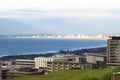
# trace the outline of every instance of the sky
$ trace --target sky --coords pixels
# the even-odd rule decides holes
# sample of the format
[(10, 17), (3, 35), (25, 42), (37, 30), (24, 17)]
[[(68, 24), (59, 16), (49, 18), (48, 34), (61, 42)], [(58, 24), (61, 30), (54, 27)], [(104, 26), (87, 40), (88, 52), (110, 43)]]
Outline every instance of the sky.
[(70, 34), (68, 33), (75, 34), (102, 34), (120, 34), (120, 0), (0, 0), (0, 34)]

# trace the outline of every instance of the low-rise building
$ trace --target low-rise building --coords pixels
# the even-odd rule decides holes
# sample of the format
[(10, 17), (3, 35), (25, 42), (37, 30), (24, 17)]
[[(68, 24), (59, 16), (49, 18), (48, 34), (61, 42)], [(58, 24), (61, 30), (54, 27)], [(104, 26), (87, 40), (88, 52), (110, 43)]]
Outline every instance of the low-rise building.
[(67, 62), (68, 60), (68, 59), (60, 57), (36, 57), (35, 60), (35, 68), (38, 69), (43, 68), (47, 68), (47, 62), (54, 62), (54, 61)]
[(84, 53), (86, 54), (82, 56), (74, 55), (69, 54), (71, 55), (66, 54), (68, 55), (62, 54), (58, 54), (51, 57), (36, 57), (35, 60), (35, 68), (41, 70), (39, 71), (44, 70), (48, 72), (52, 72), (61, 70), (76, 69), (89, 69), (97, 67), (95, 68), (101, 68), (106, 67), (106, 55), (102, 54), (98, 54), (97, 52), (97, 54), (93, 53)]
[(73, 54), (56, 54), (51, 57), (59, 57), (68, 59), (68, 62), (72, 61), (73, 62), (79, 62), (77, 63), (82, 62), (86, 62), (86, 58), (83, 54), (83, 57), (82, 55), (80, 56)]
[(16, 59), (16, 65), (22, 66), (26, 66), (33, 67), (34, 69), (35, 65), (35, 60), (25, 59)]
[(86, 62), (89, 63), (96, 64), (96, 67), (100, 68), (98, 67), (100, 67), (104, 68), (102, 67), (106, 67), (106, 59), (107, 55), (106, 57), (105, 53), (87, 53), (83, 54), (86, 56)]
[(89, 63), (85, 63), (71, 62), (48, 62), (47, 65), (47, 71), (49, 72), (53, 72), (63, 70), (76, 69), (89, 69), (93, 68), (94, 64), (89, 64), (91, 63), (87, 64)]

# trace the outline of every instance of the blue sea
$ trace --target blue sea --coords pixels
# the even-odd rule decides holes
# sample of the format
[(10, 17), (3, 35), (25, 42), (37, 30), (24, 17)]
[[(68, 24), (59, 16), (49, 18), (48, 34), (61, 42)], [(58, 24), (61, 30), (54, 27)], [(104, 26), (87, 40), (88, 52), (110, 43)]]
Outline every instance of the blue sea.
[(54, 52), (62, 50), (73, 50), (87, 48), (101, 47), (105, 47), (106, 45), (106, 40), (91, 40), (85, 39), (87, 40), (81, 39), (22, 39), (18, 38), (20, 39), (14, 38), (0, 38), (0, 56), (11, 55), (16, 55), (31, 54), (40, 54), (40, 53), (42, 54), (50, 52)]

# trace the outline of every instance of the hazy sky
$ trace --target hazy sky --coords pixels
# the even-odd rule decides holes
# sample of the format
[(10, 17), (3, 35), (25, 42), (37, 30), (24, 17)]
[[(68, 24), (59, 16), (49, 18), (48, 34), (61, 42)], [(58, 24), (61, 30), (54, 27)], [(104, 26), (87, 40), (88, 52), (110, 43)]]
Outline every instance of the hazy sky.
[(120, 0), (0, 0), (0, 34), (39, 34), (43, 33), (54, 34), (69, 34), (67, 33), (79, 34), (83, 33), (88, 34), (97, 34), (101, 33), (106, 34), (119, 34), (120, 32)]

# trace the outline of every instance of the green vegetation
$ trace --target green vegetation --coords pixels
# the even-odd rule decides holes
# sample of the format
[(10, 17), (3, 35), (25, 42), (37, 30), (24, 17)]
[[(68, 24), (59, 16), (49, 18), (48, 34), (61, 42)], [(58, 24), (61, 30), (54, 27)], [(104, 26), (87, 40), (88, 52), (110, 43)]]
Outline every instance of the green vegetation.
[(30, 76), (20, 77), (8, 79), (5, 80), (109, 80), (110, 76), (111, 73), (119, 70), (120, 69), (112, 68), (107, 68), (105, 69), (95, 69), (81, 70), (74, 70), (62, 71), (50, 73), (46, 75), (34, 75)]
[(106, 47), (100, 47), (96, 48), (92, 48), (86, 49), (75, 50), (71, 51), (73, 50), (62, 51), (62, 50), (58, 52), (65, 54), (67, 53), (70, 54), (83, 55), (85, 53), (99, 53), (97, 54), (102, 53), (106, 53)]

